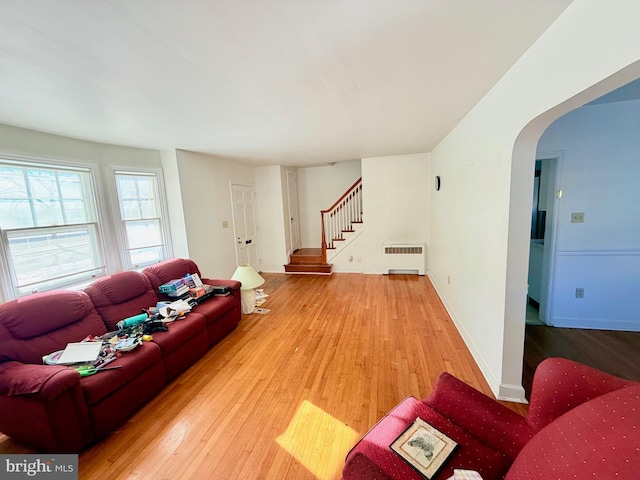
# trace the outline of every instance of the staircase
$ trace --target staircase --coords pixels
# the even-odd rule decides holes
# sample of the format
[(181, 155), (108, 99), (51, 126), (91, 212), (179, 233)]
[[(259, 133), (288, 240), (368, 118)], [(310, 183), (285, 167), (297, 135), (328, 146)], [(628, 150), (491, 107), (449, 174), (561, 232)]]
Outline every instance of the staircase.
[(285, 267), (285, 273), (326, 274), (330, 275), (332, 272), (332, 265), (327, 263), (322, 254), (322, 248), (303, 248), (297, 250), (292, 254), (290, 256), (290, 262)]
[(348, 238), (357, 236), (356, 227), (362, 224), (362, 180), (360, 177), (329, 209), (321, 211), (322, 227), (322, 248), (301, 248), (290, 255), (290, 261), (285, 267), (285, 273), (291, 273), (332, 274), (332, 264), (327, 263), (327, 251), (336, 252), (340, 244), (348, 243)]

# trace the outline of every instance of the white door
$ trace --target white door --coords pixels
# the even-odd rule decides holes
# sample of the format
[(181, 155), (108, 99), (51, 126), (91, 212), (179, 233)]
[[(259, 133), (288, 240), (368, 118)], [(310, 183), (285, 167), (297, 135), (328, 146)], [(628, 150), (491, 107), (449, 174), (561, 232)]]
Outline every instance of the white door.
[(298, 203), (297, 180), (295, 172), (288, 171), (288, 197), (290, 229), (290, 240), (291, 246), (289, 254), (300, 248), (300, 233), (298, 215)]
[(236, 242), (236, 250), (237, 264), (249, 264), (258, 271), (260, 271), (257, 240), (257, 229), (255, 215), (255, 204), (254, 206), (255, 192), (253, 186), (231, 184), (234, 225), (234, 230)]

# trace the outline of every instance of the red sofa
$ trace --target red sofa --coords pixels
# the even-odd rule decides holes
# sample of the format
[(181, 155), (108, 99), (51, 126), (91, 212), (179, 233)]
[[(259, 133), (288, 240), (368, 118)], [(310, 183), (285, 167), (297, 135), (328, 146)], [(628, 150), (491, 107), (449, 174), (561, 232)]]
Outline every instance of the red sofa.
[(554, 358), (543, 361), (535, 371), (528, 416), (523, 417), (447, 373), (440, 375), (431, 395), (422, 401), (410, 397), (401, 402), (364, 436), (348, 454), (342, 474), (342, 479), (397, 479), (408, 480), (425, 478), (388, 447), (418, 416), (458, 443), (458, 447), (432, 480), (446, 480), (452, 476), (454, 469), (478, 471), (484, 480), (559, 480), (596, 478), (601, 479), (637, 479), (640, 468), (640, 384), (609, 375), (589, 367), (564, 359)]
[(153, 340), (125, 353), (111, 364), (120, 368), (85, 377), (65, 366), (43, 365), (43, 356), (64, 348), (67, 343), (80, 341), (88, 335), (99, 335), (116, 330), (116, 323), (166, 299), (158, 290), (159, 285), (193, 272), (201, 275), (194, 262), (184, 259), (172, 259), (153, 266), (142, 272), (127, 271), (101, 278), (82, 291), (62, 290), (32, 295), (0, 305), (0, 431), (23, 444), (39, 451), (58, 452), (77, 452), (108, 434), (152, 398), (170, 381), (195, 362), (213, 345), (234, 329), (241, 320), (240, 283), (230, 280), (203, 279), (204, 283), (231, 286), (231, 295), (211, 297), (197, 306), (183, 318), (170, 324), (167, 332), (153, 332)]

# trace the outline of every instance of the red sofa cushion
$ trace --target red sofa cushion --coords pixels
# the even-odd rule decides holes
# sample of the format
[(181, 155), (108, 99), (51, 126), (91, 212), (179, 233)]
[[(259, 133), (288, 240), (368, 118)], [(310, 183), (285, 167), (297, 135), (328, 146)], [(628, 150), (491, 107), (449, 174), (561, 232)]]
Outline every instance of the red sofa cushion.
[(157, 290), (159, 286), (175, 279), (182, 278), (188, 274), (197, 274), (202, 279), (201, 274), (195, 262), (189, 259), (177, 258), (166, 260), (145, 268), (143, 272), (149, 279), (154, 289)]
[(627, 386), (638, 385), (638, 383), (616, 377), (579, 363), (561, 358), (549, 358), (540, 363), (535, 373), (527, 419), (530, 425), (536, 430), (541, 429), (557, 418), (581, 404), (599, 396)]
[[(189, 259), (175, 258), (155, 264), (144, 269), (143, 272), (148, 278), (155, 291), (158, 292), (160, 286), (174, 279), (181, 278), (188, 274), (196, 273), (204, 283), (219, 285), (239, 286), (238, 282), (231, 280), (226, 281), (203, 279), (196, 263)], [(206, 317), (208, 323), (216, 321), (225, 313), (238, 306), (237, 302), (232, 295), (226, 296), (214, 297), (203, 302), (195, 307), (193, 311), (200, 313)]]
[(176, 320), (168, 324), (168, 331), (164, 332), (160, 331), (152, 333), (154, 343), (159, 344), (163, 357), (177, 349), (188, 342), (194, 337), (198, 335), (205, 335), (206, 322), (204, 316), (196, 313), (188, 313), (184, 319)]
[(139, 314), (143, 310), (156, 305), (158, 298), (146, 276), (141, 273), (133, 271), (125, 271), (101, 278), (87, 287), (85, 290), (109, 330), (113, 331), (117, 330), (116, 324), (123, 319)]
[(42, 357), (55, 351), (64, 349), (68, 342), (80, 341), (89, 334), (100, 335), (106, 333), (106, 326), (94, 308), (87, 294), (81, 291), (60, 290), (35, 294), (8, 302), (0, 305), (0, 361), (14, 360), (23, 363), (42, 364)]
[[(435, 477), (434, 480), (443, 480), (453, 476), (453, 469), (468, 469), (478, 471), (484, 480), (502, 480), (512, 461), (450, 422), (431, 408), (413, 397), (408, 397), (399, 404), (365, 435), (348, 455), (342, 474), (344, 479), (373, 478), (390, 478), (408, 480), (416, 480), (425, 478), (389, 447), (393, 442), (418, 416), (457, 442), (458, 446)], [(374, 476), (376, 472), (379, 476)]]
[(531, 439), (535, 432), (521, 415), (516, 413), (479, 391), (450, 374), (443, 371), (439, 376), (433, 390), (432, 394), (423, 401), (453, 423), (472, 435), (481, 439), (492, 448), (506, 455), (513, 460), (525, 444)]
[(632, 386), (608, 393), (578, 406), (561, 416), (537, 433), (529, 443), (522, 449), (504, 480), (544, 480), (607, 479), (634, 480), (638, 478), (640, 470), (640, 386)]
[(81, 378), (80, 383), (86, 401), (89, 406), (95, 405), (105, 397), (118, 389), (130, 381), (139, 374), (161, 360), (160, 348), (156, 344), (149, 342), (144, 342), (131, 352), (122, 352), (121, 357), (110, 363), (108, 367), (119, 366), (118, 370), (108, 370), (89, 376)]

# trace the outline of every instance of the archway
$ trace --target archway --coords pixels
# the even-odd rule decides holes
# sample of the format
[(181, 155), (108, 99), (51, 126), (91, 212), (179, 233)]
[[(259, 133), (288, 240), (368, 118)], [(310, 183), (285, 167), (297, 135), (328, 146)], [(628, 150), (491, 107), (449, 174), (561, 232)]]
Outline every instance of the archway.
[(501, 389), (517, 391), (516, 385), (521, 382), (522, 372), (522, 360), (525, 329), (524, 331), (525, 306), (530, 238), (530, 216), (532, 205), (533, 174), (535, 167), (536, 150), (539, 138), (549, 125), (561, 116), (634, 80), (640, 78), (640, 60), (621, 70), (542, 114), (527, 124), (517, 137), (513, 150), (511, 169), (508, 239), (503, 349), (502, 380)]

